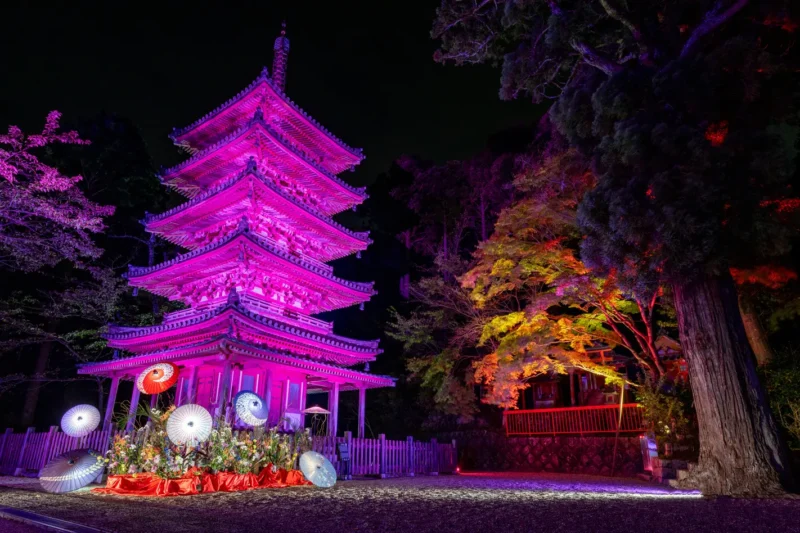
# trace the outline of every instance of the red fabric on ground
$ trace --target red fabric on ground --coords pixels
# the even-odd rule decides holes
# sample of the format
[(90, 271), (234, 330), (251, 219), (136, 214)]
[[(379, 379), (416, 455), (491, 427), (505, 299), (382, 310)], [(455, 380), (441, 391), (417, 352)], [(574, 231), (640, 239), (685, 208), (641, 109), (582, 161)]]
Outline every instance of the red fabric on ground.
[(163, 479), (153, 474), (115, 475), (108, 476), (106, 488), (96, 488), (91, 491), (97, 493), (136, 496), (164, 497), (216, 492), (232, 492), (264, 488), (281, 488), (290, 486), (311, 485), (300, 471), (280, 469), (274, 473), (270, 464), (257, 475), (251, 473), (241, 474), (226, 472), (212, 474), (193, 469), (181, 478), (175, 479)]

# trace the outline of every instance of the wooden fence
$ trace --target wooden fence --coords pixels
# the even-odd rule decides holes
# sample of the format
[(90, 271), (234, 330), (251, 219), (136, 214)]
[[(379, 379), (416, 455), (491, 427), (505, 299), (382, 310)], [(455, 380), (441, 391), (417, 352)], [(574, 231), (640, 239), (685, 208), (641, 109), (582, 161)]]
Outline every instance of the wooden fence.
[(90, 448), (104, 453), (108, 448), (111, 433), (107, 431), (95, 431), (84, 437), (79, 438), (71, 437), (58, 431), (58, 426), (52, 426), (48, 432), (35, 432), (34, 428), (30, 428), (24, 433), (14, 434), (11, 429), (7, 429), (0, 437), (0, 473), (18, 475), (33, 473), (38, 475), (38, 471), (51, 459), (57, 455), (73, 449), (82, 448)]
[[(421, 442), (409, 437), (405, 440), (390, 440), (381, 435), (376, 439), (353, 438), (349, 431), (342, 437), (312, 437), (312, 449), (327, 457), (336, 466), (338, 473), (343, 474), (344, 463), (340, 460), (339, 445), (347, 442), (350, 455), (350, 476), (374, 476), (385, 477), (424, 474), (452, 473), (456, 471), (457, 462), (455, 441), (449, 443)], [(76, 448), (90, 448), (103, 453), (109, 448), (112, 431), (95, 431), (82, 438), (74, 438), (58, 431), (58, 426), (52, 426), (48, 432), (35, 432), (35, 428), (30, 428), (24, 433), (14, 434), (10, 428), (0, 435), (0, 474), (11, 475), (38, 475), (39, 470), (51, 459), (57, 455)]]
[[(575, 435), (615, 433), (619, 422), (619, 405), (609, 405), (525, 410), (510, 410), (504, 412), (504, 421), (507, 435), (512, 436), (537, 435)], [(619, 429), (620, 433), (644, 433), (645, 430), (640, 407), (637, 403), (623, 404), (622, 420)]]
[(351, 476), (371, 476), (388, 477), (424, 475), (436, 475), (440, 473), (455, 473), (457, 468), (457, 450), (455, 441), (444, 443), (438, 443), (435, 438), (428, 442), (415, 441), (411, 436), (404, 440), (389, 440), (382, 434), (376, 439), (353, 438), (351, 432), (345, 432), (344, 437), (312, 437), (312, 449), (323, 455), (333, 463), (340, 475), (344, 474), (345, 465), (339, 454), (339, 445), (346, 443), (350, 458), (349, 467)]

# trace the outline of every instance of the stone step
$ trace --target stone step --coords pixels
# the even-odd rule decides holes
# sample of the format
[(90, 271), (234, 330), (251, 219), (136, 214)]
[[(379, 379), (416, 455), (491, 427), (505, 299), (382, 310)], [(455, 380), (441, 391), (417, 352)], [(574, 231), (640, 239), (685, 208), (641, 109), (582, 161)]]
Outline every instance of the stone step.
[(681, 481), (677, 479), (669, 479), (671, 480), (667, 480), (665, 484), (673, 488), (682, 488), (681, 485)]
[(682, 469), (677, 471), (677, 479), (680, 480), (684, 480), (688, 478), (690, 474), (690, 470), (686, 469)]

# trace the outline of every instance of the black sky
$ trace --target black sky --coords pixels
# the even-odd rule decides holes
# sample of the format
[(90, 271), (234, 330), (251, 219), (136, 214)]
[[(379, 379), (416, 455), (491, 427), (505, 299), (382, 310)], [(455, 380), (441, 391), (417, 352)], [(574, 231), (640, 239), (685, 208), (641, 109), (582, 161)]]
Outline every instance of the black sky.
[(343, 176), (355, 184), (369, 183), (403, 152), (440, 160), (464, 157), (482, 148), (488, 135), (511, 126), (531, 123), (539, 113), (528, 101), (502, 102), (497, 98), (499, 71), (490, 67), (444, 67), (431, 61), (435, 45), (429, 35), (437, 0), (306, 1), (256, 2), (143, 2), (65, 3), (59, 8), (36, 7), (34, 1), (0, 9), (3, 68), (0, 81), (0, 127), (15, 123), (27, 130), (39, 128), (48, 109), (61, 109), (67, 121), (92, 116), (103, 111), (131, 118), (142, 131), (157, 165), (170, 166), (181, 159), (166, 137), (173, 127), (185, 126), (234, 95), (257, 76), (264, 65), (271, 67), (273, 42), (285, 18), (292, 47), (288, 67), (287, 95), (351, 146), (364, 148), (367, 158), (355, 174)]

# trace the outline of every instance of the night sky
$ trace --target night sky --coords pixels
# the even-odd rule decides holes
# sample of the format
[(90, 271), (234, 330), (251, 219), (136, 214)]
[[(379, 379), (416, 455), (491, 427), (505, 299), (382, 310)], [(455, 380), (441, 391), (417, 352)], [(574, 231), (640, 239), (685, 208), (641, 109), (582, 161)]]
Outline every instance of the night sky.
[(182, 160), (166, 136), (172, 128), (185, 126), (231, 97), (253, 80), (265, 65), (271, 69), (273, 43), (285, 18), (291, 43), (286, 94), (350, 146), (362, 147), (368, 157), (355, 173), (343, 176), (356, 185), (372, 183), (399, 155), (407, 153), (438, 160), (463, 157), (482, 149), (489, 134), (516, 125), (531, 123), (540, 112), (527, 101), (502, 102), (498, 99), (499, 71), (490, 67), (444, 67), (431, 60), (436, 43), (428, 36), (438, 1), (387, 2), (369, 1), (286, 2), (231, 3), (165, 2), (158, 6), (126, 2), (98, 4), (83, 2), (51, 10), (31, 7), (2, 8), (3, 73), (0, 83), (0, 127), (15, 123), (30, 131), (39, 128), (48, 109), (62, 110), (65, 121), (90, 117), (102, 111), (130, 118), (139, 126), (157, 165), (170, 166)]

